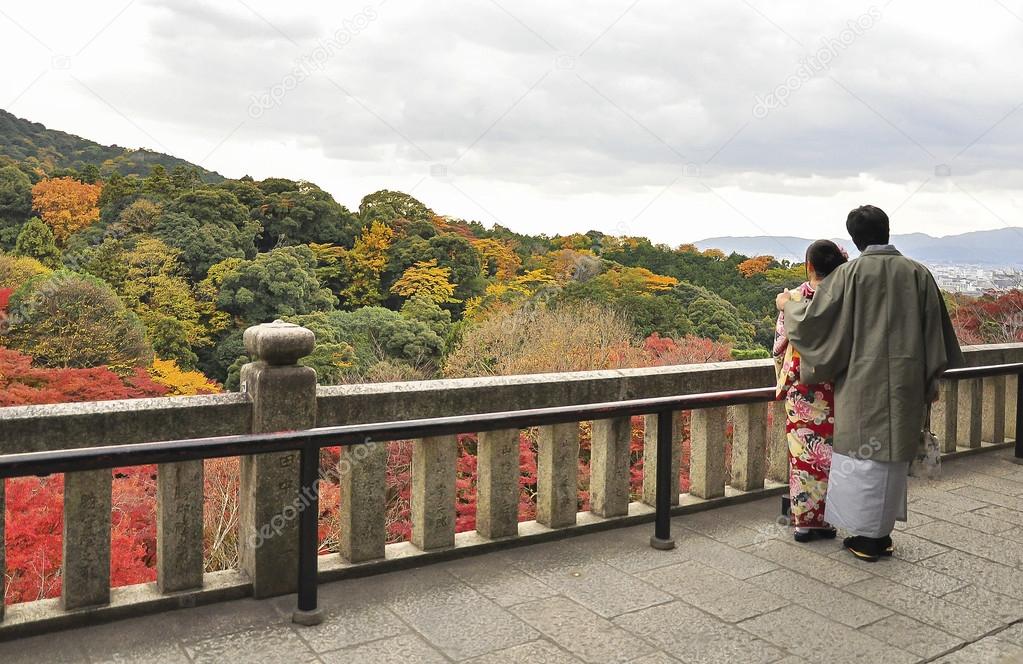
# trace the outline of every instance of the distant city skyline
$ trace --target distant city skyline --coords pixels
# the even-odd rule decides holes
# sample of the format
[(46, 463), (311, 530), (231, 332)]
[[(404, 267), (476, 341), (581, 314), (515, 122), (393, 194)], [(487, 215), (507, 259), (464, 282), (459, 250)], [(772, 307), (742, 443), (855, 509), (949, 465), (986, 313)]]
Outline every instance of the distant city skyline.
[(1023, 172), (1017, 158), (1023, 143), (1021, 15), (1000, 2), (948, 6), (912, 0), (805, 7), (803, 3), (695, 2), (682, 6), (662, 0), (605, 0), (564, 8), (537, 2), (320, 2), (283, 5), (266, 1), (208, 3), (139, 1), (111, 4), (9, 2), (0, 13), (5, 37), (0, 52), (17, 66), (0, 71), (0, 106), (21, 117), (107, 144), (150, 148), (178, 156), (230, 176), (281, 177), (313, 180), (353, 209), (366, 193), (385, 188), (409, 192), (441, 214), (503, 225), (524, 233), (568, 234), (592, 229), (679, 245), (714, 235), (841, 235), (846, 211), (868, 201), (888, 210), (897, 233), (926, 232), (936, 236), (1023, 224)]

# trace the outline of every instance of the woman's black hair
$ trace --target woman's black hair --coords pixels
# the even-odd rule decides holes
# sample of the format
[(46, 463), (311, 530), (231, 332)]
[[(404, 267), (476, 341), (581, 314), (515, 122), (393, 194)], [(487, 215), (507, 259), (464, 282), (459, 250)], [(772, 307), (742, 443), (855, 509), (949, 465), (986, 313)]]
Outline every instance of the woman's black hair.
[(840, 247), (834, 242), (830, 240), (819, 240), (812, 243), (807, 249), (806, 258), (807, 263), (812, 266), (818, 277), (822, 279), (830, 274), (841, 265), (847, 262), (847, 257)]

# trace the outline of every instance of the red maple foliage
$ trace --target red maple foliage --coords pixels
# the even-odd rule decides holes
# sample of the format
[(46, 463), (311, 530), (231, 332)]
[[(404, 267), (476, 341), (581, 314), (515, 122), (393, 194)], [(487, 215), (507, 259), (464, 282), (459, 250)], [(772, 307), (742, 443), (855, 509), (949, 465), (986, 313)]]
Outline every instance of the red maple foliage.
[[(4, 600), (14, 603), (59, 595), (63, 518), (62, 507), (63, 475), (52, 475), (41, 478), (18, 478), (7, 482), (5, 534), (8, 582)], [(163, 396), (168, 389), (153, 382), (142, 368), (124, 378), (104, 367), (85, 369), (48, 369), (32, 366), (32, 357), (0, 347), (0, 406), (9, 406)], [(144, 582), (155, 578), (155, 466), (114, 469), (112, 494), (111, 569), (113, 586)]]
[(979, 297), (957, 296), (953, 308), (952, 319), (960, 342), (964, 344), (1007, 343), (1023, 341), (1023, 290), (1016, 289), (1004, 292), (988, 292)]

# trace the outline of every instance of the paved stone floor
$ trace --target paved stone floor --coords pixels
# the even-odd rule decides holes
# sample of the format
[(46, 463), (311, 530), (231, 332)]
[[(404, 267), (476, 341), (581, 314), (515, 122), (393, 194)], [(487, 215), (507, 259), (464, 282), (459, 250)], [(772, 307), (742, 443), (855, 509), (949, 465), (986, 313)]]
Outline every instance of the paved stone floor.
[(1012, 464), (1007, 450), (946, 462), (943, 479), (934, 483), (912, 482), (910, 522), (898, 526), (895, 558), (871, 564), (853, 560), (836, 541), (799, 545), (774, 523), (779, 503), (777, 497), (674, 519), (678, 548), (666, 553), (647, 547), (651, 526), (627, 528), (401, 572), (321, 586), (321, 600), (330, 617), (320, 627), (300, 628), (289, 623), (294, 597), (270, 601), (242, 600), (0, 644), (0, 662), (309, 662), (370, 664), (374, 662), (571, 663), (770, 662), (1023, 662), (1023, 466)]

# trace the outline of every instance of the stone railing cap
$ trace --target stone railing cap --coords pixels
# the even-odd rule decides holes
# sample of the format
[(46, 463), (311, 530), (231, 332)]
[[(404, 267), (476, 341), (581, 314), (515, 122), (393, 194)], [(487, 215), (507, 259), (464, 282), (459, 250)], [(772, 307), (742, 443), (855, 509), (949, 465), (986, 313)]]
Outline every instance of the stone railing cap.
[(313, 352), (316, 337), (312, 331), (303, 327), (276, 319), (273, 323), (265, 323), (247, 328), (243, 336), (245, 348), (254, 359), (274, 366), (283, 366), (296, 364), (298, 360)]

